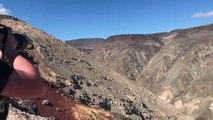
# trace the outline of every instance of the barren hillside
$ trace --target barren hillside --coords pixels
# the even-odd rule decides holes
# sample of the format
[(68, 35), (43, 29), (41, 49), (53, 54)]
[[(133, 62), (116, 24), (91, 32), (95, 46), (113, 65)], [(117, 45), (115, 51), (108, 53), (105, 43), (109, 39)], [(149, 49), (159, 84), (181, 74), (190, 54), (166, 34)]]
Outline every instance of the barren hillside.
[[(70, 102), (70, 97), (74, 98), (74, 100), (78, 100), (81, 104), (77, 103), (74, 105), (79, 109), (75, 109), (73, 115), (77, 115), (76, 119), (84, 119), (85, 116), (92, 117), (97, 120), (106, 119), (157, 119), (186, 119), (191, 119), (177, 110), (171, 105), (161, 100), (148, 90), (143, 87), (145, 86), (138, 85), (110, 69), (106, 68), (92, 60), (88, 59), (86, 55), (56, 38), (19, 20), (9, 17), (2, 16), (0, 20), (0, 23), (12, 27), (14, 31), (26, 35), (32, 42), (33, 46), (29, 47), (25, 53), (39, 69), (42, 76), (48, 83), (53, 84), (52, 88), (47, 88), (51, 91), (46, 91), (46, 95), (56, 93), (60, 93), (60, 91), (64, 91), (66, 95), (61, 93), (61, 99), (67, 102)], [(58, 119), (66, 119), (61, 117), (58, 118), (54, 112), (62, 112), (67, 110), (67, 108), (60, 108), (64, 105), (57, 102), (49, 105), (40, 107), (38, 100), (45, 98), (51, 103), (51, 96), (44, 96), (35, 100), (30, 100), (31, 102), (20, 101), (14, 98), (14, 102), (20, 106), (21, 103), (26, 103), (33, 104), (33, 106), (37, 108), (37, 113), (32, 113), (45, 117), (55, 117)], [(45, 113), (44, 109), (54, 108), (52, 113)], [(55, 92), (54, 92), (53, 88), (60, 90)], [(93, 107), (100, 108), (95, 111)], [(83, 114), (84, 115), (79, 118), (79, 114)], [(86, 107), (82, 105), (83, 103)]]
[(208, 120), (213, 119), (213, 87), (213, 69), (212, 65), (213, 57), (213, 24), (187, 29), (175, 30), (168, 33), (164, 33), (147, 35), (119, 35), (110, 37), (105, 41), (94, 48), (89, 55), (92, 58), (98, 61), (104, 65), (116, 71), (132, 80), (136, 80), (135, 84), (142, 85), (150, 90), (160, 98), (174, 105), (178, 109), (197, 120)]
[(147, 67), (142, 71), (141, 75), (137, 78), (137, 82), (144, 84), (149, 89), (156, 94), (162, 99), (175, 105), (176, 108), (180, 109), (184, 112), (198, 120), (208, 120), (213, 118), (213, 108), (212, 110), (213, 102), (213, 78), (213, 69), (212, 65), (213, 57), (213, 24), (204, 26), (182, 30), (173, 31), (166, 37), (164, 39), (167, 43), (150, 61)]
[[(166, 33), (162, 33), (158, 34), (154, 34), (146, 35), (138, 34), (120, 35), (112, 36), (98, 45), (92, 49), (89, 55), (91, 58), (112, 69), (127, 77), (131, 80), (136, 80), (136, 79), (145, 66), (147, 65), (149, 61), (160, 49), (164, 45), (161, 41), (160, 37), (166, 35)], [(74, 45), (73, 46), (78, 49), (78, 47)]]

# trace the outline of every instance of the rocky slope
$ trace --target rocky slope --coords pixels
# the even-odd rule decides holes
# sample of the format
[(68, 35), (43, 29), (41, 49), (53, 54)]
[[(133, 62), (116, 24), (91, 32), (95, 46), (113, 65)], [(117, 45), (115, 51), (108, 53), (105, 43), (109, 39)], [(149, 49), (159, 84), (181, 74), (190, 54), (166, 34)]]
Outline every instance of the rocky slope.
[(66, 41), (66, 43), (72, 46), (85, 53), (89, 54), (93, 49), (95, 47), (104, 41), (106, 39), (98, 38), (83, 38), (85, 39), (80, 39), (70, 40)]
[(162, 99), (174, 105), (178, 109), (197, 120), (209, 120), (213, 119), (213, 91), (212, 87), (213, 83), (213, 69), (212, 65), (213, 57), (213, 24), (188, 29), (176, 30), (166, 33), (146, 35), (119, 35), (110, 37), (93, 49), (89, 55), (96, 60), (105, 65), (126, 76), (131, 80), (135, 80), (137, 84), (144, 86)]
[(208, 25), (189, 29), (172, 31), (167, 37), (164, 37), (163, 41), (167, 41), (167, 43), (150, 61), (146, 68), (142, 71), (141, 75), (137, 79), (137, 81), (143, 84), (152, 91), (156, 94), (162, 99), (175, 105), (176, 108), (180, 109), (195, 119), (200, 120), (206, 120), (213, 119), (213, 108), (212, 110), (213, 102), (213, 91), (212, 87), (213, 83), (213, 69), (212, 65), (213, 57), (213, 25)]
[[(148, 35), (136, 34), (120, 35), (112, 36), (108, 38), (97, 46), (90, 52), (89, 56), (95, 60), (100, 62), (104, 65), (118, 72), (123, 75), (127, 76), (130, 80), (136, 80), (136, 79), (145, 66), (147, 65), (149, 61), (160, 49), (160, 48), (165, 45), (161, 42), (160, 36), (164, 36), (167, 34), (165, 33), (162, 33), (158, 34), (152, 34)], [(73, 44), (74, 47), (78, 49), (78, 47)], [(71, 41), (68, 43), (70, 44), (73, 42)]]
[[(110, 69), (104, 67), (88, 58), (85, 54), (71, 47), (65, 43), (50, 35), (23, 22), (13, 18), (9, 17), (10, 18), (0, 17), (0, 23), (12, 27), (14, 31), (25, 35), (30, 38), (33, 44), (25, 53), (38, 68), (42, 76), (42, 77), (62, 91), (66, 92), (66, 96), (61, 98), (66, 101), (70, 101), (70, 96), (77, 100), (81, 103), (86, 105), (86, 109), (83, 105), (74, 104), (78, 109), (74, 110), (75, 112), (71, 114), (74, 115), (83, 114), (82, 118), (77, 117), (76, 119), (83, 119), (85, 114), (94, 118), (95, 119), (179, 119), (188, 120), (192, 118), (186, 116), (177, 110), (171, 105), (161, 100), (156, 96), (148, 90), (142, 86), (136, 84), (125, 77), (117, 73)], [(45, 108), (38, 107), (42, 104), (38, 102), (36, 106), (38, 109), (38, 114), (45, 117), (50, 117), (56, 115), (54, 111), (61, 111), (60, 107), (56, 110), (56, 106), (59, 105), (63, 106), (63, 104), (56, 103), (52, 104), (54, 106), (47, 106), (45, 107), (55, 108), (53, 112), (49, 113), (45, 113)], [(95, 111), (92, 107), (102, 108)], [(47, 96), (45, 97), (51, 101), (53, 98)], [(46, 93), (48, 96), (49, 92), (47, 90)], [(14, 99), (15, 103), (20, 104)], [(43, 98), (38, 98), (37, 101), (41, 99)], [(64, 111), (65, 107), (61, 109)], [(50, 87), (50, 91), (53, 91)], [(62, 117), (57, 119), (63, 119)], [(97, 117), (92, 117), (94, 116), (99, 116)], [(36, 100), (33, 101), (36, 103)], [(65, 94), (61, 94), (62, 96)]]

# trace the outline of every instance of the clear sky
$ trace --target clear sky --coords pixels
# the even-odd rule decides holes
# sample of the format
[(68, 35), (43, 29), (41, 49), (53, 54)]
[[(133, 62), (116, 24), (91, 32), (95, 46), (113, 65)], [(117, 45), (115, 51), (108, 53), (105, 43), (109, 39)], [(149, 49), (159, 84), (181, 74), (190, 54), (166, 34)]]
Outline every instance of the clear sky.
[(19, 18), (34, 26), (43, 30), (55, 36), (60, 39), (65, 40), (75, 39), (80, 38), (106, 38), (112, 35), (121, 34), (144, 34), (160, 32), (167, 32), (176, 29), (185, 28), (208, 24), (213, 23), (213, 0), (0, 0), (0, 14), (9, 14)]

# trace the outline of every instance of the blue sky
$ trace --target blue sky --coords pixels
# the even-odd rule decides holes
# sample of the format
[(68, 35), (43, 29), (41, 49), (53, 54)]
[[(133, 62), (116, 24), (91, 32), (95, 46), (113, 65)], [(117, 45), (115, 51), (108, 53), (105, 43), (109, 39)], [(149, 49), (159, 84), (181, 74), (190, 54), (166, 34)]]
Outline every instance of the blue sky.
[(121, 34), (144, 34), (160, 32), (167, 32), (176, 29), (186, 28), (191, 27), (213, 23), (213, 0), (0, 0), (0, 14), (9, 14), (19, 18), (34, 26), (47, 32), (53, 35), (62, 40), (67, 40), (81, 38), (106, 38), (112, 35)]

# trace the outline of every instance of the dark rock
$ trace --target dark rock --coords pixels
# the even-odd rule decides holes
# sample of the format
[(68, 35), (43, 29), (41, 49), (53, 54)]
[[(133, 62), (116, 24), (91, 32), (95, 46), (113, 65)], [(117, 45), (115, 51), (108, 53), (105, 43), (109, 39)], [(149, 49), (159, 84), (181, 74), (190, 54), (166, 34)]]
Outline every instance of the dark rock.
[(143, 108), (148, 109), (148, 107), (146, 106), (147, 105), (142, 102), (141, 105)]
[(73, 98), (74, 98), (74, 96), (76, 92), (72, 89), (70, 87), (66, 87), (62, 89)]
[(73, 88), (76, 89), (81, 89), (83, 88), (79, 85), (78, 81), (74, 80), (73, 81)]
[(111, 109), (111, 104), (110, 104), (108, 99), (107, 98), (101, 102), (99, 102), (100, 107), (106, 110), (110, 111)]
[(71, 79), (74, 80), (72, 82), (74, 90), (75, 89), (80, 89), (83, 87), (79, 86), (84, 83), (83, 80), (85, 80), (85, 77), (81, 75), (71, 75)]
[(85, 79), (85, 77), (81, 75), (71, 75), (71, 78), (74, 80), (78, 80), (76, 81), (81, 80)]
[(140, 117), (141, 117), (142, 120), (145, 120), (140, 110), (137, 110), (139, 109), (135, 106), (134, 105), (132, 101), (122, 99), (122, 101), (124, 101), (123, 105), (125, 114), (129, 115), (133, 115), (134, 114)]
[(56, 86), (59, 88), (63, 88), (67, 86), (61, 81), (57, 80), (56, 82)]
[(92, 84), (89, 82), (86, 83), (87, 87), (90, 87)]
[(81, 103), (88, 105), (93, 104), (91, 101), (91, 98), (86, 94), (88, 93), (83, 93), (83, 94), (79, 96), (79, 99)]
[(34, 101), (32, 100), (23, 100), (19, 101), (14, 99), (12, 101), (11, 99), (11, 104), (16, 108), (20, 109), (22, 111), (33, 114), (38, 115), (39, 115), (39, 112), (37, 107), (36, 106)]

